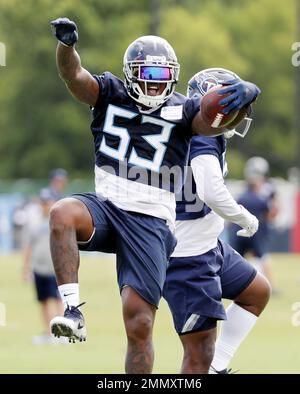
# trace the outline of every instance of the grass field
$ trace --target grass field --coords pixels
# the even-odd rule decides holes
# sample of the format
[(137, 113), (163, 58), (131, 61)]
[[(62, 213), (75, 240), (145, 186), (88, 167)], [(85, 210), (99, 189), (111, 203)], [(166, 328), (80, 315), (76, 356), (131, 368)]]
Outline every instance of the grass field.
[[(123, 373), (123, 363), (126, 345), (124, 329), (122, 324), (120, 300), (115, 275), (114, 259), (99, 256), (83, 257), (80, 270), (81, 286), (81, 298), (88, 303), (83, 307), (88, 329), (88, 339), (86, 343), (78, 343), (70, 345), (53, 345), (33, 346), (30, 338), (42, 331), (38, 306), (35, 300), (31, 284), (24, 284), (21, 279), (21, 263), (19, 254), (8, 257), (0, 257), (0, 302), (5, 304), (7, 317), (7, 325), (0, 328), (0, 373)], [(237, 369), (242, 373), (300, 373), (300, 327), (294, 327), (291, 322), (293, 303), (300, 301), (300, 256), (284, 255), (273, 255), (274, 282), (281, 291), (280, 296), (272, 297), (268, 307), (247, 340), (243, 343), (232, 364), (232, 369)], [(154, 337), (156, 354), (154, 373), (178, 373), (181, 361), (181, 346), (172, 326), (172, 321), (165, 302), (163, 301), (157, 314)]]

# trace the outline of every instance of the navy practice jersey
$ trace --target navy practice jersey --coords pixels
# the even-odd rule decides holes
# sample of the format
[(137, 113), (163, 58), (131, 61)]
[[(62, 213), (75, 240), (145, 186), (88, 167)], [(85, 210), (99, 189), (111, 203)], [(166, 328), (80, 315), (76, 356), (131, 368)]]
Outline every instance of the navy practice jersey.
[(259, 221), (259, 227), (255, 237), (266, 237), (268, 232), (268, 224), (267, 215), (271, 208), (271, 202), (274, 197), (275, 193), (274, 189), (266, 187), (266, 190), (263, 186), (261, 194), (254, 192), (251, 188), (247, 188), (247, 190), (238, 198), (238, 203), (243, 205), (249, 212), (256, 216)]
[[(159, 108), (151, 112), (141, 111), (136, 102), (129, 97), (122, 81), (109, 72), (105, 72), (100, 76), (94, 76), (99, 84), (100, 90), (98, 101), (92, 111), (93, 119), (91, 125), (94, 141), (96, 166), (107, 172), (123, 178), (173, 192), (181, 189), (184, 176), (184, 168), (187, 164), (191, 133), (191, 121), (199, 109), (199, 99), (188, 99), (178, 93), (174, 93), (169, 100)], [(168, 170), (172, 169), (172, 176)]]
[(264, 221), (269, 210), (269, 202), (268, 198), (255, 192), (250, 188), (249, 188), (239, 197), (238, 202), (241, 204), (246, 208), (261, 221)]
[[(176, 220), (192, 220), (202, 218), (212, 211), (205, 203), (201, 201), (196, 192), (196, 185), (193, 176), (191, 167), (189, 166), (185, 184), (181, 192), (176, 195)], [(227, 173), (227, 166), (225, 158), (226, 152), (226, 140), (224, 136), (213, 137), (209, 137), (197, 135), (192, 138), (189, 159), (189, 165), (195, 157), (202, 155), (211, 155), (216, 156), (219, 161), (224, 178)]]
[(236, 231), (239, 229), (237, 225), (233, 224), (230, 227), (230, 242), (240, 254), (244, 255), (245, 253), (250, 252), (254, 254), (257, 258), (262, 258), (268, 249), (269, 233), (269, 225), (267, 216), (271, 208), (272, 200), (274, 198), (275, 194), (274, 188), (267, 182), (259, 194), (248, 187), (243, 194), (239, 197), (238, 202), (242, 205), (258, 218), (259, 222), (258, 231), (250, 238), (241, 238), (236, 235)]

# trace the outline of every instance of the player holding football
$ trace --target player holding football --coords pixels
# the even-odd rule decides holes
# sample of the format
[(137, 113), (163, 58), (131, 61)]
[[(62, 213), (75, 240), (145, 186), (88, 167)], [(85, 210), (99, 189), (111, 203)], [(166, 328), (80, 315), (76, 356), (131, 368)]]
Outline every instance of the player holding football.
[[(268, 281), (234, 250), (227, 244), (218, 238), (223, 229), (225, 219), (238, 225), (242, 229), (238, 231), (238, 236), (250, 237), (258, 230), (258, 219), (234, 200), (224, 183), (227, 167), (225, 159), (226, 147), (225, 136), (230, 137), (237, 133), (243, 137), (248, 130), (251, 119), (247, 119), (246, 128), (241, 132), (232, 130), (222, 136), (212, 137), (196, 136), (192, 138), (190, 155), (191, 177), (187, 177), (183, 192), (183, 199), (177, 202), (176, 233), (178, 242), (169, 264), (163, 294), (172, 312), (175, 328), (180, 337), (184, 351), (181, 373), (208, 373), (211, 365), (211, 373), (227, 373), (228, 365), (238, 347), (254, 325), (258, 317), (268, 302), (270, 291)], [(226, 84), (231, 80), (239, 81), (239, 77), (230, 71), (217, 68), (202, 71), (193, 76), (188, 84), (188, 97), (202, 96), (212, 87), (219, 84)], [(191, 178), (197, 193), (196, 199), (187, 201), (188, 191)], [(224, 320), (219, 337), (215, 346), (217, 320)], [(234, 301), (225, 312), (222, 302), (223, 297)]]
[[(183, 169), (187, 161), (191, 135), (200, 133), (207, 135), (222, 133), (226, 129), (210, 127), (203, 119), (198, 98), (188, 99), (174, 91), (178, 80), (179, 66), (174, 50), (164, 39), (154, 36), (140, 37), (128, 46), (124, 56), (123, 70), (125, 75), (123, 82), (107, 71), (99, 76), (93, 76), (81, 66), (80, 57), (73, 47), (79, 38), (75, 23), (66, 18), (60, 18), (51, 22), (54, 34), (59, 41), (57, 48), (57, 64), (60, 75), (73, 95), (79, 100), (91, 106), (93, 119), (91, 125), (95, 148), (95, 175), (96, 193), (76, 194), (57, 203), (51, 211), (51, 251), (60, 292), (66, 308), (64, 316), (53, 319), (51, 323), (52, 334), (66, 336), (73, 340), (86, 340), (86, 330), (79, 306), (78, 274), (79, 260), (78, 250), (97, 251), (117, 253), (117, 274), (123, 309), (123, 316), (128, 342), (125, 369), (127, 373), (151, 373), (153, 364), (152, 329), (165, 278), (167, 263), (176, 243), (173, 233), (175, 225), (175, 192), (182, 188)], [(224, 112), (235, 111), (254, 99), (259, 91), (255, 84), (240, 82), (229, 86), (235, 101), (223, 99)], [(170, 182), (170, 171), (174, 169), (173, 175)]]

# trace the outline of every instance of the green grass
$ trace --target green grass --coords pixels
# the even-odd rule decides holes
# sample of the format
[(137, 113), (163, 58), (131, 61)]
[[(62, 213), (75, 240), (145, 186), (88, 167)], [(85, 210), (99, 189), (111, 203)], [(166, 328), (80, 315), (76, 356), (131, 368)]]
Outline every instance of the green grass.
[[(32, 346), (30, 337), (42, 331), (38, 306), (31, 285), (23, 283), (21, 279), (21, 259), (19, 255), (8, 257), (0, 257), (0, 301), (6, 305), (7, 325), (0, 328), (0, 373), (123, 373), (123, 367), (126, 343), (122, 320), (120, 299), (116, 280), (114, 259), (101, 256), (83, 257), (80, 270), (81, 288), (81, 299), (88, 302), (83, 308), (88, 330), (88, 342), (62, 346), (47, 345), (41, 346)], [(274, 282), (281, 291), (280, 296), (272, 298), (268, 306), (250, 335), (241, 346), (232, 363), (232, 368), (244, 373), (300, 373), (300, 327), (295, 327), (291, 324), (292, 304), (300, 300), (300, 257), (289, 255), (273, 255)], [(157, 315), (154, 338), (156, 355), (154, 373), (178, 373), (180, 366), (182, 353), (180, 343), (174, 331), (171, 317), (165, 302), (163, 300)]]

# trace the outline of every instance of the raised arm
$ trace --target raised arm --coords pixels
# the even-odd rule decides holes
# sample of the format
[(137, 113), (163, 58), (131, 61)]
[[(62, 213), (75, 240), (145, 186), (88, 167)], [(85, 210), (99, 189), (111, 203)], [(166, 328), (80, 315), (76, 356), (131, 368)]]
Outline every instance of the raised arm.
[(75, 49), (74, 46), (78, 39), (77, 25), (67, 18), (59, 18), (51, 22), (51, 25), (53, 33), (59, 41), (56, 52), (56, 59), (58, 71), (60, 76), (64, 81), (72, 94), (75, 98), (82, 102), (93, 106), (96, 104), (99, 94), (99, 86), (97, 82), (89, 72), (81, 66), (81, 61), (78, 53)]

